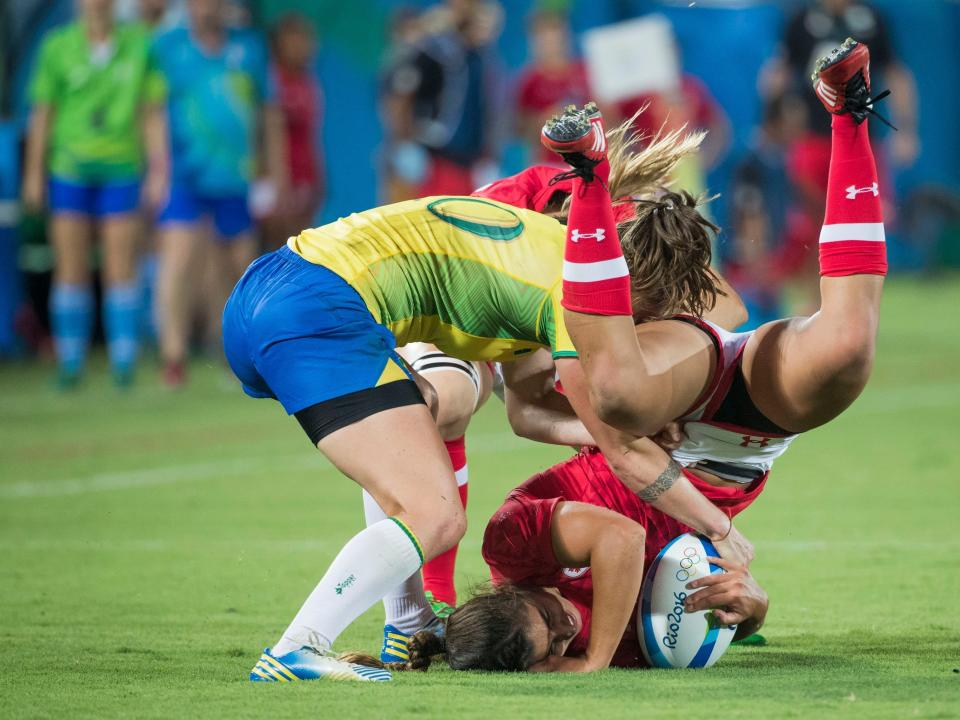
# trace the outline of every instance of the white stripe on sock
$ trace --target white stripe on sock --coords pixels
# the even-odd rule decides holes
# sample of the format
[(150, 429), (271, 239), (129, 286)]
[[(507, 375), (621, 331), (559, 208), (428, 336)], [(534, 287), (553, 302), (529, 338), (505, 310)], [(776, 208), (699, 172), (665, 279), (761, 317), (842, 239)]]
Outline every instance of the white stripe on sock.
[(862, 241), (885, 242), (885, 232), (883, 223), (841, 223), (824, 225), (821, 230), (819, 242), (824, 243), (847, 241)]
[(613, 259), (584, 263), (573, 262), (565, 260), (563, 266), (563, 279), (572, 282), (593, 282), (628, 276), (629, 271), (624, 258), (621, 256)]

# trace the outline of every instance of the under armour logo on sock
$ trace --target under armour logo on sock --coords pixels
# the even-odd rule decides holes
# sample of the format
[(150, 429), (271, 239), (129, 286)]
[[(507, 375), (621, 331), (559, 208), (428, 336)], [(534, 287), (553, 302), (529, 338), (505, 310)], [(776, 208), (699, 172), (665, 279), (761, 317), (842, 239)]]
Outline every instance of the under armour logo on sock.
[(573, 229), (570, 238), (572, 242), (578, 242), (582, 238), (595, 238), (598, 243), (603, 241), (605, 238), (605, 228), (597, 228), (595, 233), (582, 233), (577, 229)]
[(870, 186), (858, 188), (854, 185), (851, 185), (846, 188), (846, 199), (850, 200), (854, 200), (859, 194), (870, 193), (876, 198), (879, 194), (879, 186), (877, 182), (875, 182)]

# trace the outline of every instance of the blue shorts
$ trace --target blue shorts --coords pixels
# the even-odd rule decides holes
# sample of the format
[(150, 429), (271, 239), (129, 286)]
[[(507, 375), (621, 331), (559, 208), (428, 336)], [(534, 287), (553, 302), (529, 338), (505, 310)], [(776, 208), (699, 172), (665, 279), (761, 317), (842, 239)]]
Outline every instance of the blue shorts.
[(51, 176), (48, 183), (48, 205), (51, 213), (76, 213), (96, 218), (129, 213), (136, 211), (140, 203), (140, 180), (98, 183), (82, 183)]
[[(224, 349), (228, 362), (250, 397), (277, 399), (289, 414), (297, 414), (308, 408), (322, 404), (337, 417), (333, 430), (387, 408), (423, 401), (395, 349), (396, 341), (391, 331), (376, 321), (355, 289), (331, 270), (308, 262), (286, 247), (261, 257), (248, 268), (228, 299), (223, 316)], [(328, 423), (323, 434), (332, 431)], [(314, 443), (318, 439), (308, 430)]]
[(242, 194), (219, 196), (209, 196), (196, 193), (184, 183), (174, 181), (171, 186), (169, 198), (157, 219), (159, 225), (171, 223), (196, 223), (206, 216), (212, 218), (218, 237), (226, 242), (250, 230), (253, 225), (246, 195)]

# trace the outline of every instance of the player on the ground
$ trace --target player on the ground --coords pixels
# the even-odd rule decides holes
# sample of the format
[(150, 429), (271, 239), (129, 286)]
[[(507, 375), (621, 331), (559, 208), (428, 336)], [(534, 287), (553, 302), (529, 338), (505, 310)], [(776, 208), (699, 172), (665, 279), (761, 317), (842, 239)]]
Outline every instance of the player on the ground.
[[(404, 669), (427, 669), (433, 656), (442, 654), (454, 670), (585, 672), (612, 666), (630, 668), (645, 667), (634, 619), (645, 568), (667, 542), (690, 529), (646, 504), (619, 481), (597, 449), (589, 449), (533, 477), (512, 492), (490, 520), (484, 536), (483, 555), (489, 565), (496, 587), (465, 602), (446, 619), (445, 636), (426, 631), (413, 636)], [(739, 623), (736, 638), (746, 637), (761, 627), (768, 608), (767, 596), (744, 566), (723, 559), (712, 561), (728, 571), (692, 582), (690, 588), (705, 588), (689, 597), (685, 605), (686, 612), (715, 608), (715, 617), (724, 624)], [(749, 506), (763, 489), (763, 481), (738, 489), (693, 479), (703, 493), (732, 516)]]
[[(365, 672), (327, 654), (339, 633), (366, 609), (462, 537), (465, 520), (450, 462), (429, 410), (394, 348), (414, 341), (430, 342), (457, 359), (510, 361), (544, 347), (556, 354), (573, 353), (560, 308), (563, 226), (552, 218), (480, 198), (432, 197), (373, 209), (303, 233), (279, 250), (254, 262), (236, 287), (224, 310), (224, 345), (229, 362), (250, 396), (275, 398), (296, 417), (313, 443), (343, 472), (367, 490), (389, 517), (361, 531), (343, 548), (279, 641), (263, 654), (250, 676), (256, 680), (290, 680), (323, 677), (360, 679)], [(682, 272), (696, 275), (704, 286), (714, 287), (706, 257), (692, 253)], [(653, 264), (644, 269), (664, 283), (681, 282), (670, 274), (678, 268)], [(705, 303), (677, 297), (669, 312), (698, 312)], [(679, 139), (659, 149), (676, 162), (684, 148)], [(699, 518), (689, 524), (706, 531), (709, 523)], [(369, 438), (377, 438), (377, 452), (369, 452)]]
[[(652, 510), (644, 503), (683, 486), (731, 518), (760, 493), (773, 460), (785, 451), (796, 434), (829, 421), (854, 400), (866, 381), (872, 359), (880, 290), (886, 266), (873, 160), (863, 120), (873, 106), (869, 96), (868, 53), (864, 45), (849, 41), (819, 62), (814, 87), (834, 118), (831, 185), (822, 240), (823, 308), (816, 317), (772, 322), (751, 333), (727, 334), (701, 320), (682, 318), (644, 324), (630, 331), (642, 353), (643, 369), (657, 369), (664, 405), (677, 409), (662, 422), (679, 418), (685, 435), (674, 450), (667, 470), (652, 485), (644, 477), (637, 497), (610, 479), (624, 476), (621, 456), (588, 452), (558, 466), (514, 491), (488, 528), (483, 552), (498, 580), (559, 588), (564, 569), (589, 561), (597, 595), (591, 595), (592, 631), (588, 640), (579, 630), (581, 623), (557, 620), (533, 599), (510, 591), (469, 602), (448, 618), (446, 650), (452, 665), (460, 668), (586, 670), (604, 667), (631, 647), (620, 647), (639, 587), (641, 572), (626, 573), (625, 567), (636, 560), (641, 538), (633, 528), (633, 555), (611, 575), (606, 563), (632, 543), (611, 541), (603, 556), (604, 578), (620, 576), (620, 585), (601, 582), (597, 559), (562, 530), (562, 508), (571, 500), (612, 508), (641, 523)], [(722, 622), (763, 619), (755, 613), (767, 603), (747, 581), (746, 569), (724, 560), (735, 575), (703, 582), (723, 585), (690, 597), (687, 610), (718, 608)], [(565, 277), (574, 283), (565, 303), (594, 311), (620, 311), (631, 306), (616, 294), (621, 276), (610, 274), (594, 288), (581, 267)], [(685, 233), (701, 225), (688, 197), (666, 195), (653, 210), (663, 228)], [(600, 446), (641, 455), (647, 449), (639, 443), (615, 445), (610, 428), (581, 414)], [(444, 648), (436, 637), (426, 634), (415, 637), (410, 646), (410, 667), (423, 666), (423, 658)], [(567, 261), (608, 262), (611, 258), (577, 256), (575, 224), (567, 247)], [(581, 325), (588, 340), (619, 325), (601, 320)], [(687, 529), (675, 520), (682, 510), (657, 523), (670, 530), (654, 546)], [(578, 202), (600, 195), (577, 187), (571, 214), (576, 215)], [(544, 657), (569, 654), (568, 641), (579, 636), (578, 657)], [(604, 207), (599, 202), (585, 209), (600, 215)], [(606, 348), (585, 344), (602, 356)], [(757, 629), (753, 621), (740, 634)], [(582, 536), (590, 539), (602, 525)], [(802, 368), (790, 359), (800, 355)]]

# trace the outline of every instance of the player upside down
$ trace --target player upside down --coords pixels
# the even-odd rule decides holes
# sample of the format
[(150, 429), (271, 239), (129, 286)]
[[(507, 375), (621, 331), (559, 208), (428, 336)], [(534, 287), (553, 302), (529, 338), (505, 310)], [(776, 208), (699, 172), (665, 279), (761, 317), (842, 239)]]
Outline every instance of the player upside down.
[[(830, 421), (856, 398), (870, 374), (877, 325), (879, 297), (886, 266), (879, 201), (870, 193), (851, 193), (848, 188), (871, 187), (877, 178), (864, 118), (873, 107), (869, 97), (868, 52), (864, 45), (849, 41), (819, 62), (814, 84), (823, 103), (833, 115), (833, 149), (825, 224), (821, 236), (822, 308), (814, 317), (775, 321), (748, 333), (732, 334), (697, 319), (683, 318), (643, 323), (614, 341), (634, 364), (642, 382), (656, 384), (662, 403), (645, 405), (642, 394), (621, 398), (615, 393), (631, 386), (630, 367), (618, 368), (600, 338), (626, 333), (617, 315), (594, 317), (589, 312), (629, 312), (631, 306), (607, 277), (595, 288), (588, 279), (564, 297), (572, 330), (593, 385), (590, 397), (609, 421), (649, 433), (674, 420), (681, 424), (685, 435), (672, 453), (669, 469), (654, 482), (631, 494), (617, 453), (646, 451), (601, 423), (585, 423), (604, 454), (592, 449), (535, 477), (513, 492), (488, 525), (483, 552), (501, 589), (468, 601), (447, 619), (445, 640), (425, 631), (411, 640), (407, 668), (424, 668), (431, 656), (443, 651), (455, 669), (586, 671), (641, 662), (634, 629), (631, 624), (644, 563), (674, 536), (689, 529), (677, 516), (652, 509), (649, 504), (682, 480), (731, 520), (761, 492), (774, 459), (783, 453), (797, 434)], [(723, 560), (730, 573), (696, 582), (714, 586), (688, 597), (687, 611), (715, 608), (722, 623), (742, 622), (743, 633), (756, 629), (765, 614), (767, 599), (742, 565)], [(611, 207), (601, 184), (577, 178), (571, 211), (603, 227)], [(655, 217), (681, 232), (692, 209), (687, 200), (667, 196)], [(576, 225), (571, 221), (566, 260), (593, 263), (610, 260), (578, 257)], [(614, 378), (614, 392), (603, 386), (604, 378)]]
[[(321, 677), (383, 680), (390, 675), (339, 661), (329, 653), (337, 636), (360, 614), (461, 539), (466, 523), (450, 460), (419, 388), (394, 348), (413, 342), (431, 342), (456, 359), (510, 362), (545, 347), (557, 356), (576, 353), (566, 333), (561, 305), (563, 225), (547, 216), (479, 198), (435, 197), (376, 208), (300, 234), (285, 247), (254, 262), (234, 289), (224, 311), (224, 344), (228, 361), (250, 396), (276, 399), (298, 420), (310, 439), (342, 472), (367, 490), (385, 515), (347, 542), (274, 647), (265, 651), (251, 673), (251, 680), (288, 681)], [(669, 284), (695, 281), (704, 293), (671, 295), (670, 313), (700, 311), (716, 293), (707, 255), (678, 246), (677, 254), (689, 254), (685, 265), (649, 263), (640, 279), (643, 287), (652, 287), (656, 278)], [(646, 156), (650, 164), (632, 163), (626, 175), (656, 182), (669, 172), (686, 147), (676, 135)], [(645, 255), (648, 238), (641, 231), (630, 236), (630, 252)], [(687, 521), (700, 531), (709, 531), (710, 523), (698, 517)], [(377, 438), (377, 453), (369, 452), (370, 437)], [(664, 453), (653, 462), (666, 465)]]

